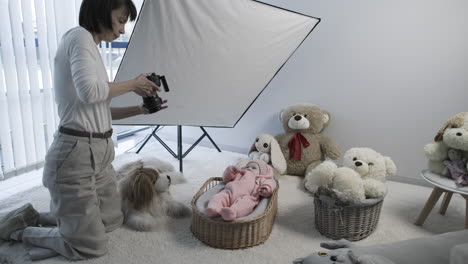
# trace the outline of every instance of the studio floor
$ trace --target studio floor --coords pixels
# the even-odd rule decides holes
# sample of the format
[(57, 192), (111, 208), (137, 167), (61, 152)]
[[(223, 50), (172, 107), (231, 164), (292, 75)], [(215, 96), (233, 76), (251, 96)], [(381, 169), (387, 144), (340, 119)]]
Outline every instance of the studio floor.
[[(166, 219), (157, 229), (150, 232), (137, 232), (124, 227), (109, 234), (109, 254), (100, 258), (84, 261), (79, 263), (218, 263), (222, 259), (224, 263), (290, 263), (296, 258), (302, 257), (320, 248), (319, 243), (330, 239), (321, 235), (314, 226), (314, 212), (313, 197), (303, 190), (301, 178), (287, 175), (281, 177), (278, 201), (278, 211), (270, 237), (264, 244), (242, 250), (225, 250), (213, 248), (199, 241), (190, 231), (191, 218), (178, 220)], [(355, 243), (359, 245), (367, 245), (391, 242), (464, 229), (465, 213), (465, 200), (458, 195), (454, 195), (445, 215), (437, 214), (439, 202), (422, 227), (413, 224), (431, 192), (431, 188), (392, 181), (387, 181), (389, 191), (385, 199), (377, 228), (368, 238)], [(205, 181), (210, 177), (219, 177), (227, 166), (233, 164), (240, 158), (246, 158), (244, 154), (224, 151), (220, 153), (212, 148), (197, 146), (184, 160), (184, 174), (187, 179), (187, 183), (171, 186), (171, 191), (175, 199), (189, 206), (193, 197)], [(50, 198), (46, 189), (41, 186), (41, 170), (12, 178), (0, 183), (0, 214), (30, 201), (39, 211), (47, 211)], [(170, 162), (177, 168), (179, 163), (155, 140), (151, 140), (139, 155), (153, 155)], [(134, 150), (134, 146), (143, 139), (145, 135), (127, 139), (118, 145), (116, 162), (123, 162)], [(26, 251), (21, 243), (2, 243), (0, 247), (0, 255), (20, 258), (27, 263)], [(60, 256), (35, 263), (62, 263), (66, 260)], [(170, 142), (169, 147), (175, 147), (175, 144)]]

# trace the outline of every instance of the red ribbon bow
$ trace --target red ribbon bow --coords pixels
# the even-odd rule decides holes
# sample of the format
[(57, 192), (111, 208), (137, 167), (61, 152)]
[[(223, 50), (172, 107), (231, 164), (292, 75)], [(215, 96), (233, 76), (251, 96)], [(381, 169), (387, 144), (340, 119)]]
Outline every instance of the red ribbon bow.
[(302, 134), (298, 132), (292, 137), (288, 143), (289, 151), (289, 159), (293, 158), (296, 160), (301, 160), (301, 143), (306, 149), (310, 144), (307, 140)]

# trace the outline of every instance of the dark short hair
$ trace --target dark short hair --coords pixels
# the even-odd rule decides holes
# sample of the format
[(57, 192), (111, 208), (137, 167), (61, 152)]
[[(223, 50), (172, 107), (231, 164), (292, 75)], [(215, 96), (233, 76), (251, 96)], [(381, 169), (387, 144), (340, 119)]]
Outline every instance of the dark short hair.
[(79, 25), (91, 32), (100, 33), (100, 29), (99, 24), (105, 28), (112, 30), (112, 19), (111, 14), (112, 10), (119, 9), (117, 8), (125, 7), (128, 13), (128, 15), (131, 21), (135, 21), (137, 14), (136, 8), (131, 0), (83, 0), (80, 8), (79, 19)]

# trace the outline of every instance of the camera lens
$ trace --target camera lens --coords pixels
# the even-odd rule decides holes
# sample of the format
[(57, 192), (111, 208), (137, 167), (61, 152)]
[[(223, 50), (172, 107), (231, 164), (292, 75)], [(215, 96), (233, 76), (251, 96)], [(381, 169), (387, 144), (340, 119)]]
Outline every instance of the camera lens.
[(161, 108), (162, 103), (162, 99), (158, 96), (152, 96), (148, 97), (143, 97), (143, 99), (144, 107), (148, 109), (149, 113), (153, 113), (159, 111)]

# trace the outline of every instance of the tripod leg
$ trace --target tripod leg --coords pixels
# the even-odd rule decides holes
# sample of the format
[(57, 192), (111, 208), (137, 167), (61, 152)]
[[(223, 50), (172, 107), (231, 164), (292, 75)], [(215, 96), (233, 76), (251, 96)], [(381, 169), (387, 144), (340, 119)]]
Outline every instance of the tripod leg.
[(146, 144), (149, 140), (151, 138), (152, 134), (148, 134), (150, 135), (147, 135), (147, 137), (144, 142), (139, 148), (136, 152), (138, 154)]
[(208, 138), (218, 151), (218, 152), (222, 152), (221, 151), (220, 149), (209, 135), (203, 127), (200, 127), (200, 128)]
[(138, 154), (146, 144), (149, 140), (154, 133), (155, 135), (155, 133), (159, 127), (159, 124), (152, 132), (152, 133), (148, 135), (144, 142), (139, 148), (136, 152)]
[(183, 172), (183, 165), (182, 142), (182, 127), (179, 125), (177, 129), (178, 129), (177, 134), (177, 147), (178, 145), (177, 157), (179, 160), (179, 168), (180, 172)]

